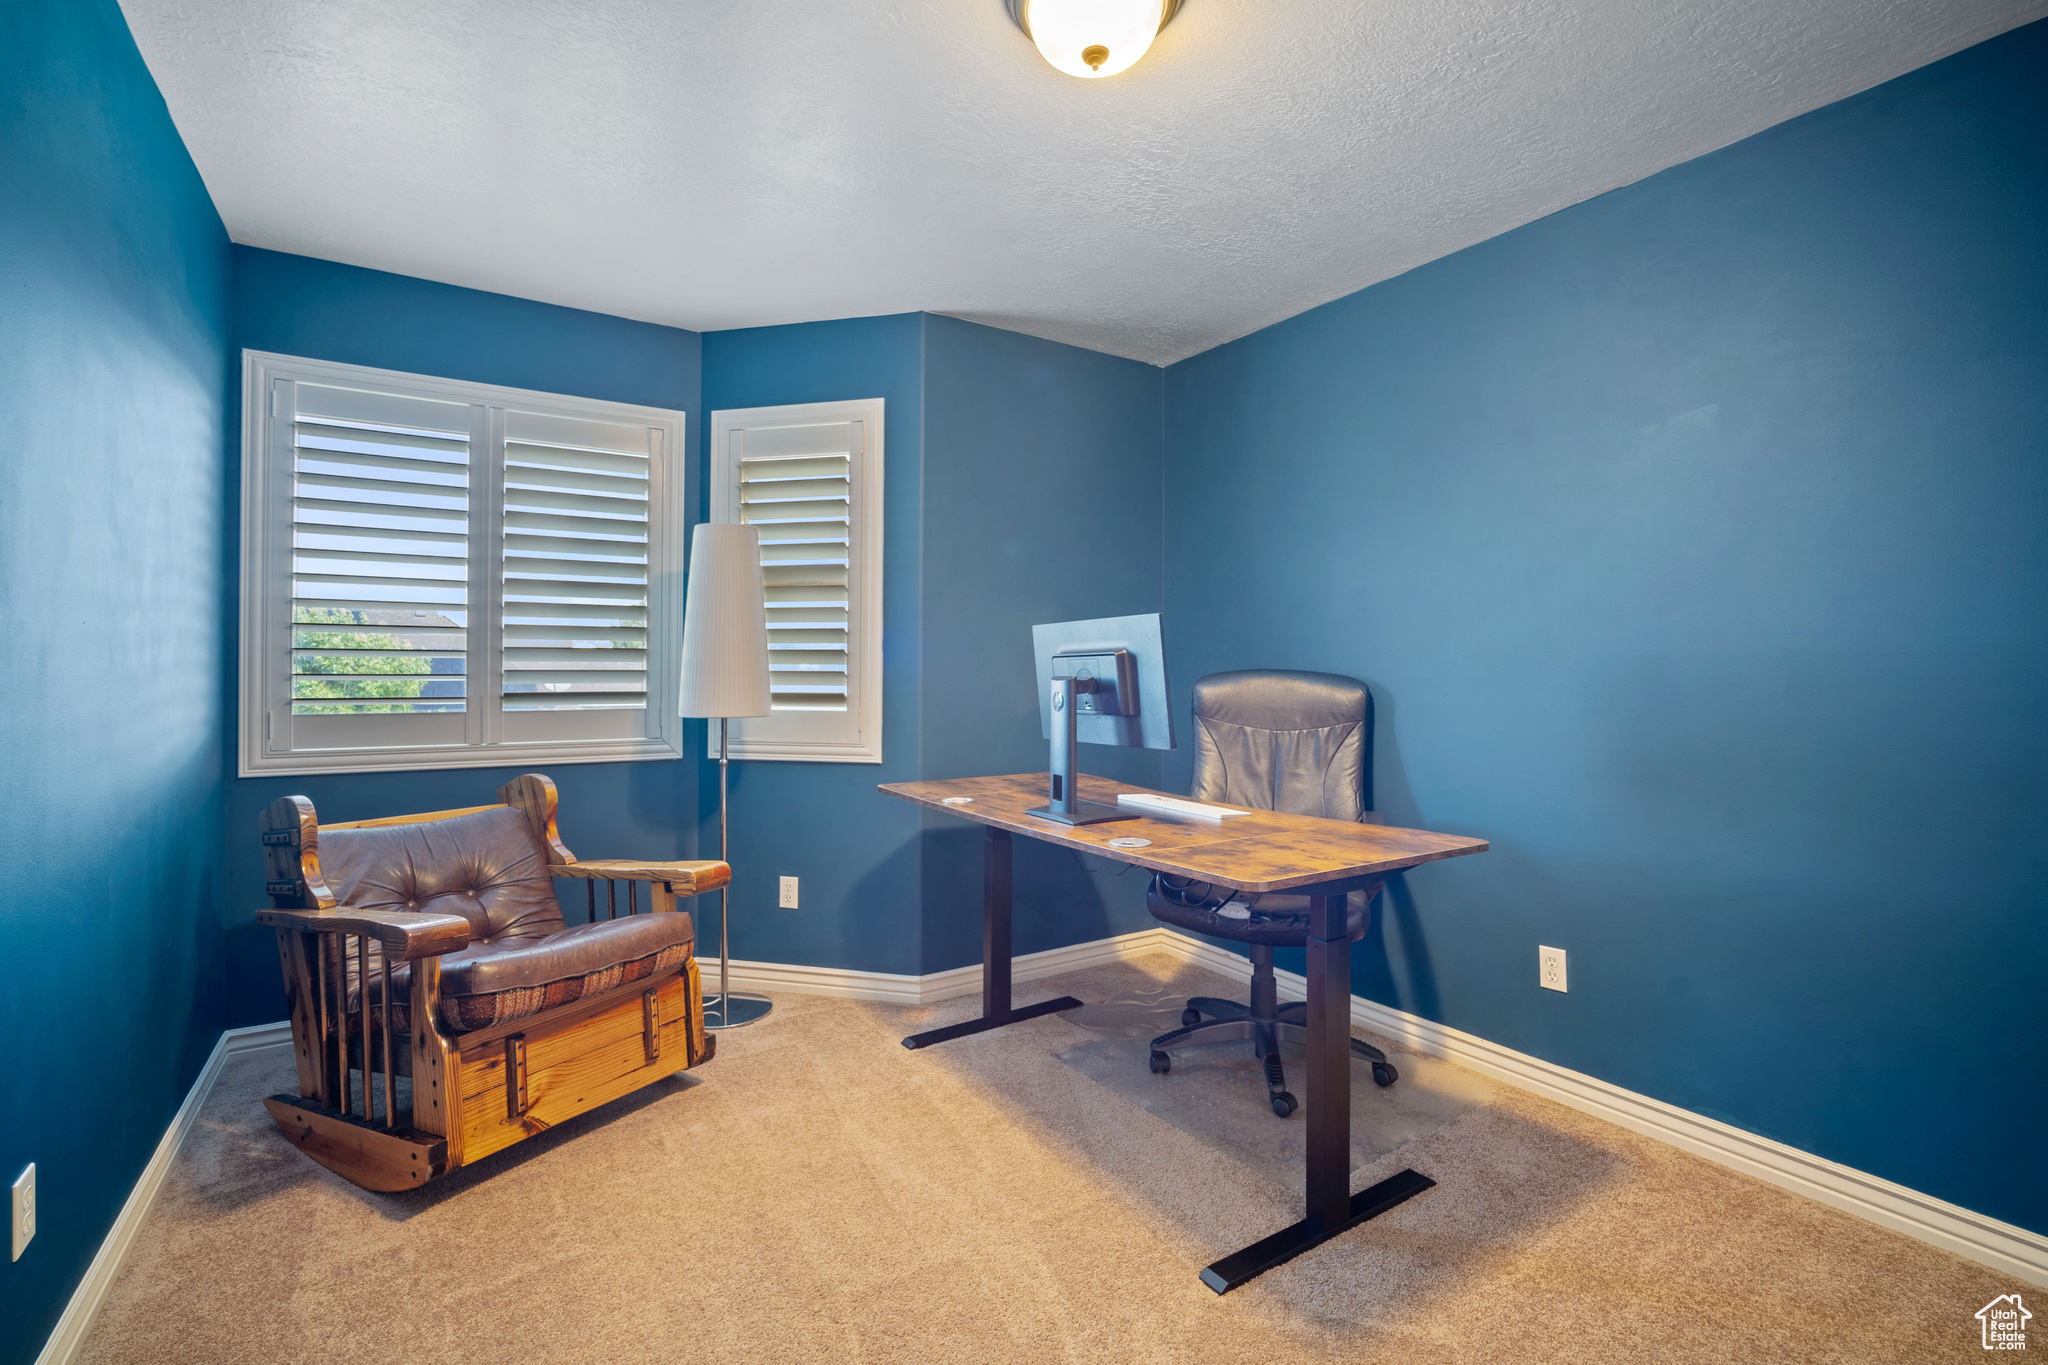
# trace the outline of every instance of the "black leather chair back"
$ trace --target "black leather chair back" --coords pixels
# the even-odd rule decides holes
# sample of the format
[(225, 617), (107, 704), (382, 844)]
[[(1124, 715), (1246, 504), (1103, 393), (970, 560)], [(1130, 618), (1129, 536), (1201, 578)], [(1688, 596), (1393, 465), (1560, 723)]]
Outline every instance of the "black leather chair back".
[(1373, 703), (1368, 687), (1353, 678), (1317, 672), (1264, 669), (1211, 674), (1194, 683), (1192, 698), (1197, 743), (1190, 797), (1199, 801), (1351, 821), (1373, 809), (1371, 786)]

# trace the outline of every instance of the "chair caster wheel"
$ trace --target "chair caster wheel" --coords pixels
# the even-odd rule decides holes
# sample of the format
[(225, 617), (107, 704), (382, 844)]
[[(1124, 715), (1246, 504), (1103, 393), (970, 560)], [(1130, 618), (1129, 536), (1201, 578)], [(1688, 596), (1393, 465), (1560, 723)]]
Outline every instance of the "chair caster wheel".
[(1200, 1011), (1190, 1007), (1183, 1010), (1181, 1021), (1183, 1027), (1193, 1027), (1201, 1023), (1202, 1017)]
[(1283, 1119), (1291, 1116), (1298, 1106), (1295, 1097), (1289, 1092), (1282, 1091), (1271, 1095), (1271, 1105), (1275, 1114)]
[(1372, 1073), (1375, 1083), (1381, 1087), (1386, 1087), (1391, 1085), (1398, 1079), (1399, 1073), (1392, 1064), (1385, 1062), (1375, 1062), (1372, 1066)]
[(1155, 1074), (1165, 1074), (1170, 1071), (1171, 1063), (1170, 1055), (1163, 1051), (1155, 1050), (1150, 1053), (1149, 1063), (1151, 1071)]

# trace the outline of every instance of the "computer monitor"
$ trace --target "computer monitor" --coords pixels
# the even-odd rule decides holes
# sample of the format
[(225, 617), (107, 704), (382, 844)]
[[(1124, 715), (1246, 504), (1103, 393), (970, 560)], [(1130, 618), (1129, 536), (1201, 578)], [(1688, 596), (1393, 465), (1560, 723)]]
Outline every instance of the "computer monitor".
[(1028, 811), (1029, 815), (1076, 826), (1138, 817), (1115, 806), (1081, 800), (1078, 787), (1077, 743), (1173, 749), (1174, 738), (1160, 615), (1154, 614), (1036, 625), (1033, 629), (1042, 729), (1050, 744), (1048, 805)]

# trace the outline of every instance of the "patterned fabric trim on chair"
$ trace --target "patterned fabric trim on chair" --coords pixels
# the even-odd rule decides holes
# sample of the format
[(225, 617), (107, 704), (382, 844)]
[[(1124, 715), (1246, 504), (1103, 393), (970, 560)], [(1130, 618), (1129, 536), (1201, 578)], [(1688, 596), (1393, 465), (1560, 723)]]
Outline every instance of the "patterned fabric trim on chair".
[[(443, 1023), (454, 1032), (465, 1033), (511, 1021), (641, 981), (679, 965), (689, 954), (692, 946), (686, 942), (669, 945), (629, 962), (611, 964), (582, 975), (546, 983), (469, 995), (443, 995), (440, 1006)], [(411, 1033), (408, 975), (402, 968), (394, 982), (391, 1021), (393, 1034)], [(371, 1029), (373, 1036), (381, 1031), (381, 988), (373, 979), (371, 994)], [(350, 987), (348, 1024), (352, 1034), (360, 1034), (360, 991)]]
[(441, 1002), (442, 1019), (455, 1032), (468, 1032), (503, 1023), (571, 1003), (583, 997), (618, 989), (680, 964), (691, 952), (688, 944), (675, 944), (633, 961), (602, 968), (582, 976), (531, 987), (516, 987), (491, 993), (463, 996), (444, 996)]

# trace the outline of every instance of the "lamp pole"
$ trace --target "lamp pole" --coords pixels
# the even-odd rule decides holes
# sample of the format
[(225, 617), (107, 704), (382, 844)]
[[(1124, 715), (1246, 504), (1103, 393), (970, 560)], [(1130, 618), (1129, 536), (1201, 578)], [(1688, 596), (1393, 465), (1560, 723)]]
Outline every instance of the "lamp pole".
[[(730, 988), (730, 951), (729, 934), (731, 883), (720, 889), (721, 907), (719, 990), (715, 1021), (707, 1006), (705, 1028), (710, 1029), (734, 1028), (754, 1022), (772, 1011), (772, 1002), (766, 997), (749, 994), (735, 995)], [(720, 860), (730, 865), (729, 845), (728, 754), (728, 718), (720, 716), (718, 720), (719, 755)]]
[[(728, 773), (728, 718), (719, 717), (719, 802), (720, 824), (720, 861), (729, 864)], [(730, 879), (721, 889), (721, 932), (719, 1013), (721, 1025), (725, 1022), (730, 995), (729, 980), (729, 935)]]

